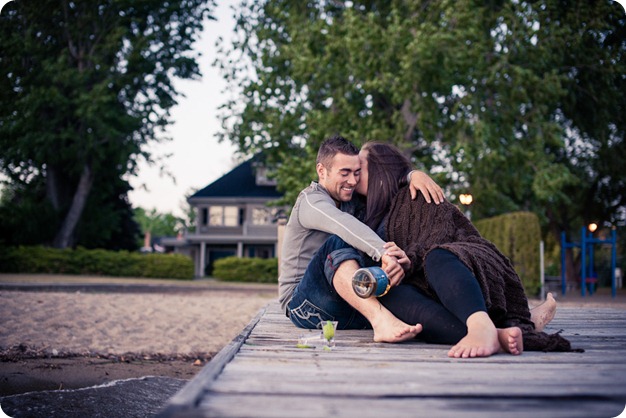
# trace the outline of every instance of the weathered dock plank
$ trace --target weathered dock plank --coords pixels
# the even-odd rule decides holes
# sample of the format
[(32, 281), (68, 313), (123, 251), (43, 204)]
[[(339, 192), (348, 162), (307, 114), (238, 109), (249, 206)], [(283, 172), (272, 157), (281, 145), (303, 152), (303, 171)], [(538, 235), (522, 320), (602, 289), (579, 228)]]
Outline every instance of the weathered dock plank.
[(160, 415), (166, 417), (317, 417), (327, 416), (368, 418), (384, 416), (403, 417), (427, 416), (438, 417), (615, 417), (623, 411), (626, 403), (626, 311), (607, 308), (560, 308), (547, 332), (561, 331), (575, 346), (586, 350), (582, 353), (558, 353), (526, 352), (520, 356), (500, 355), (479, 359), (451, 359), (447, 357), (448, 346), (427, 344), (416, 341), (400, 344), (381, 344), (372, 342), (373, 331), (338, 330), (337, 346), (330, 351), (322, 350), (321, 341), (312, 341), (313, 348), (297, 348), (296, 344), (300, 335), (318, 336), (319, 332), (296, 329), (280, 311), (275, 301), (269, 305), (177, 395), (173, 397)]

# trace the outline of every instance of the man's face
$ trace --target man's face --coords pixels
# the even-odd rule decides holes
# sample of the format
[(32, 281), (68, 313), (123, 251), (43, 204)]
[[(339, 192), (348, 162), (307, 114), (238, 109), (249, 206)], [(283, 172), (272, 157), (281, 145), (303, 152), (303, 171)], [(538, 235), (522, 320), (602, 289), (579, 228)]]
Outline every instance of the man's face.
[(337, 203), (350, 201), (356, 186), (359, 181), (361, 168), (358, 154), (353, 156), (339, 153), (334, 156), (331, 167), (327, 168), (319, 162), (317, 166), (317, 171), (319, 178), (319, 184), (323, 186)]

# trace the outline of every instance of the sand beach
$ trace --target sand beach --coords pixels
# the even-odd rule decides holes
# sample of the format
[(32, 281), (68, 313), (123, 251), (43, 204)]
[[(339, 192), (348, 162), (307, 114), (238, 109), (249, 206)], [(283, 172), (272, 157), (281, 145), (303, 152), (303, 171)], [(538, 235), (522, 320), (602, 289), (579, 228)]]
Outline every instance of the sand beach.
[(0, 275), (0, 398), (35, 391), (63, 391), (106, 384), (120, 380), (150, 376), (170, 378), (161, 397), (164, 401), (189, 380), (223, 347), (239, 334), (255, 315), (276, 296), (276, 285), (238, 284), (221, 283), (213, 280), (186, 282), (163, 280), (119, 279), (92, 277), (13, 275)]

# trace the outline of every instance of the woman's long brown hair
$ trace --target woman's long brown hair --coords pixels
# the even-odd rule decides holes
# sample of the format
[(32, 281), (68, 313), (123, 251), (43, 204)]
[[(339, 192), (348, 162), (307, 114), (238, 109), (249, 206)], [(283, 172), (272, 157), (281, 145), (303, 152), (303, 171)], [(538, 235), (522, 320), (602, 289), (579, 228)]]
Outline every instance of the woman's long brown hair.
[(366, 214), (365, 223), (375, 231), (387, 213), (391, 200), (396, 194), (400, 186), (406, 184), (406, 176), (412, 168), (410, 161), (398, 148), (390, 144), (375, 142), (368, 142), (361, 148), (369, 153), (367, 154), (368, 168), (368, 184)]

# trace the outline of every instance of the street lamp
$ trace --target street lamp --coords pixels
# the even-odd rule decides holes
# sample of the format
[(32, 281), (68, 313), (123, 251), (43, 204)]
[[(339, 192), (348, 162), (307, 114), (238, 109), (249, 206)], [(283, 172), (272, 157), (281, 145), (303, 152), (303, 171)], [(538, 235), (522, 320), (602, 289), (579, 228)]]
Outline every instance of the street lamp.
[(460, 194), (459, 199), (461, 203), (462, 204), (468, 206), (472, 203), (473, 199), (473, 196), (470, 194)]
[(459, 199), (462, 205), (466, 206), (467, 208), (465, 213), (468, 219), (471, 219), (471, 212), (469, 207), (473, 201), (473, 197), (472, 195), (468, 193), (469, 194), (461, 194), (459, 195)]
[(597, 224), (592, 222), (588, 226), (589, 231), (592, 233), (596, 231), (598, 227), (598, 225)]

